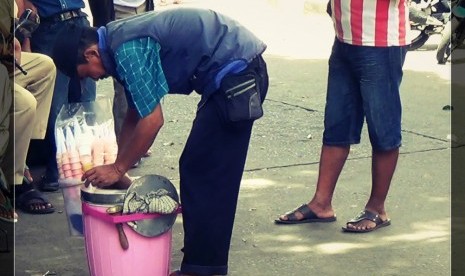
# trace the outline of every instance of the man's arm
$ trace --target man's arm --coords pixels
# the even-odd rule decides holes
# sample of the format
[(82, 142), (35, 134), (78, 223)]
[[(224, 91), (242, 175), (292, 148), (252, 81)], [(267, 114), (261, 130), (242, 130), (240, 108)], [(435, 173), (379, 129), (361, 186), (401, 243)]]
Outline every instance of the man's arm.
[[(116, 72), (124, 82), (126, 91), (131, 95), (128, 98), (128, 109), (118, 143), (119, 148), (117, 158), (114, 164), (101, 166), (89, 170), (82, 176), (86, 186), (90, 183), (98, 187), (103, 187), (111, 185), (123, 177), (126, 172), (145, 154), (153, 142), (164, 122), (160, 101), (168, 91), (167, 83), (161, 66), (161, 62), (159, 56), (160, 45), (150, 38), (142, 38), (138, 40), (132, 40), (121, 45), (115, 54), (117, 62), (116, 67)], [(145, 62), (147, 54), (153, 60), (149, 63)], [(143, 70), (135, 70), (132, 68), (143, 68)]]
[(95, 167), (85, 172), (82, 178), (85, 182), (86, 188), (91, 182), (94, 187), (102, 188), (113, 184), (120, 180), (131, 167), (135, 163), (139, 160), (152, 144), (162, 126), (163, 126), (164, 120), (161, 106), (159, 103), (152, 113), (141, 119), (137, 119), (133, 116), (138, 116), (133, 109), (129, 109), (125, 119), (125, 123), (122, 130), (125, 134), (121, 138), (119, 144), (118, 156), (114, 164), (106, 165)]
[(153, 112), (147, 116), (141, 119), (135, 119), (138, 121), (134, 126), (135, 117), (139, 117), (134, 109), (129, 108), (121, 133), (118, 154), (115, 164), (119, 171), (126, 172), (145, 154), (152, 144), (164, 123), (164, 119), (161, 106), (159, 103)]

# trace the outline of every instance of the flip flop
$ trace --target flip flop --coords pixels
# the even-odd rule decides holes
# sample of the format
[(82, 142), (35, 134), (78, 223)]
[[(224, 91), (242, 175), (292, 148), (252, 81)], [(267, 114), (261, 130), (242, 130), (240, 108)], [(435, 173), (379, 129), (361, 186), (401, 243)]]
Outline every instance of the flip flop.
[[(390, 219), (385, 220), (383, 221), (379, 216), (379, 214), (376, 214), (367, 210), (363, 210), (355, 217), (349, 221), (347, 223), (345, 227), (342, 227), (342, 228), (344, 232), (359, 233), (364, 233), (371, 232), (378, 229), (382, 227), (389, 226), (391, 223)], [(357, 223), (364, 220), (369, 220), (375, 223), (376, 225), (375, 227), (366, 229), (362, 229), (348, 228), (347, 224), (351, 223), (352, 224)]]
[(50, 203), (41, 193), (34, 189), (31, 189), (24, 192), (17, 196), (16, 201), (16, 206), (24, 212), (32, 214), (47, 214), (52, 213), (56, 210), (53, 206), (42, 209), (38, 209), (30, 208), (34, 205), (39, 204), (44, 206)]
[[(279, 218), (275, 220), (276, 225), (277, 224), (298, 224), (307, 223), (332, 222), (336, 221), (336, 217), (335, 215), (331, 217), (323, 218), (319, 217), (309, 208), (307, 204), (302, 204), (301, 206), (296, 209), (285, 214), (286, 215), (288, 219), (286, 220), (282, 220)], [(294, 213), (298, 212), (302, 213), (303, 217), (303, 218), (299, 220)]]
[(0, 220), (13, 223), (17, 222), (17, 215), (14, 211), (14, 209), (8, 197), (4, 195), (3, 191), (3, 187), (2, 190), (0, 192), (0, 214), (9, 214), (12, 216), (10, 217), (5, 216), (1, 215), (0, 218)]

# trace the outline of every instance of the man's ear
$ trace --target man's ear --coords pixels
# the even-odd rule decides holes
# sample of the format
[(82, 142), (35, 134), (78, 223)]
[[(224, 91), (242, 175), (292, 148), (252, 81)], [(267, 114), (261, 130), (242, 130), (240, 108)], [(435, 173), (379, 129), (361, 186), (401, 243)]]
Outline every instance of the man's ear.
[(99, 58), (100, 57), (97, 47), (93, 47), (93, 46), (88, 48), (84, 51), (84, 55), (87, 61), (89, 61), (91, 57), (95, 57)]

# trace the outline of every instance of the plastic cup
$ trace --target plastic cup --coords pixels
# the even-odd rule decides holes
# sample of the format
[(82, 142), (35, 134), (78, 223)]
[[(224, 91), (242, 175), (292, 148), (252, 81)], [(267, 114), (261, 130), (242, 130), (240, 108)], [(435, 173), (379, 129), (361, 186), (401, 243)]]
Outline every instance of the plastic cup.
[(64, 176), (66, 178), (71, 178), (72, 176), (72, 171), (70, 170), (63, 170)]

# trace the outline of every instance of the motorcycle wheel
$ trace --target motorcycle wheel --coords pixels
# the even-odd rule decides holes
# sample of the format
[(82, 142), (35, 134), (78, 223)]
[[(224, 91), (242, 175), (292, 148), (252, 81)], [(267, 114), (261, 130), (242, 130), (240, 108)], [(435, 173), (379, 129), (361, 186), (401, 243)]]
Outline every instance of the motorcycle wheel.
[(451, 53), (451, 45), (450, 41), (451, 37), (451, 24), (449, 20), (446, 25), (441, 35), (441, 39), (438, 45), (436, 54), (436, 58), (439, 64), (445, 64), (447, 61)]
[(429, 38), (430, 35), (425, 32), (427, 31), (424, 30), (422, 31), (421, 31), (419, 35), (413, 39), (412, 39), (411, 43), (407, 45), (407, 50), (409, 51), (413, 51), (418, 49), (424, 45)]

